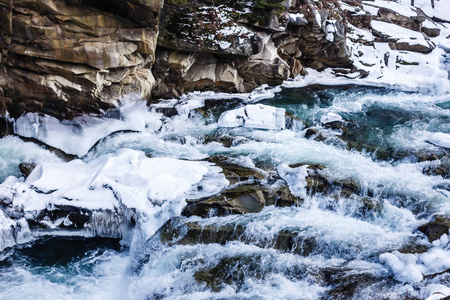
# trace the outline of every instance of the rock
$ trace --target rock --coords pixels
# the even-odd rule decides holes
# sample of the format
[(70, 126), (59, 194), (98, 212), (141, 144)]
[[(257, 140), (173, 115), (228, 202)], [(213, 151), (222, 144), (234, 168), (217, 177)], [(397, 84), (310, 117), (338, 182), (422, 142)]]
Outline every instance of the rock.
[(219, 156), (209, 157), (207, 160), (221, 167), (222, 168), (222, 172), (230, 183), (231, 186), (239, 182), (255, 180), (259, 180), (260, 181), (266, 179), (267, 175), (263, 173), (259, 170), (248, 168), (228, 161), (227, 157)]
[(312, 253), (317, 246), (317, 242), (312, 238), (303, 237), (297, 232), (293, 232), (286, 230), (282, 230), (271, 239), (265, 239), (263, 240), (254, 238), (245, 235), (245, 227), (241, 225), (230, 224), (221, 226), (211, 225), (203, 225), (196, 222), (192, 222), (187, 219), (181, 217), (172, 219), (165, 223), (159, 230), (161, 242), (170, 245), (180, 244), (184, 245), (201, 243), (206, 244), (214, 243), (223, 244), (232, 241), (239, 241), (256, 245), (260, 247), (271, 247), (284, 252), (291, 252), (297, 254), (306, 256)]
[(11, 25), (3, 24), (1, 28), (2, 40), (1, 45), (3, 62), (0, 71), (0, 88), (4, 89), (0, 96), (0, 103), (4, 102), (12, 118), (29, 111), (45, 113), (60, 118), (71, 118), (86, 113), (96, 113), (118, 105), (118, 99), (135, 93), (141, 98), (149, 98), (154, 81), (151, 72), (144, 69), (152, 64), (155, 58), (155, 53), (159, 14), (162, 4), (159, 0), (112, 0), (107, 11), (99, 10), (102, 6), (91, 1), (33, 0), (35, 1), (10, 1), (6, 10), (4, 5), (0, 10)]
[(389, 47), (393, 50), (406, 51), (410, 51), (422, 53), (429, 53), (434, 50), (435, 46), (435, 45), (430, 42), (429, 41), (427, 45), (423, 44), (416, 44), (397, 42), (389, 42)]
[(207, 217), (211, 215), (217, 215), (221, 216), (231, 214), (255, 213), (260, 211), (266, 203), (264, 192), (257, 187), (249, 185), (245, 185), (234, 189), (222, 192), (220, 195), (211, 197), (206, 199), (194, 200), (187, 200), (188, 204), (183, 211), (183, 215), (187, 216), (196, 215), (204, 217)]
[(26, 179), (30, 173), (36, 168), (36, 164), (30, 163), (20, 163), (19, 165), (19, 169), (22, 174), (23, 174)]
[(306, 132), (305, 133), (305, 138), (309, 139), (313, 139), (317, 141), (322, 141), (326, 140), (326, 139), (318, 129), (314, 128), (308, 128)]
[(432, 242), (439, 239), (443, 234), (449, 234), (450, 225), (450, 221), (447, 217), (439, 215), (436, 215), (431, 222), (425, 224), (419, 227), (418, 229), (427, 236), (430, 242)]

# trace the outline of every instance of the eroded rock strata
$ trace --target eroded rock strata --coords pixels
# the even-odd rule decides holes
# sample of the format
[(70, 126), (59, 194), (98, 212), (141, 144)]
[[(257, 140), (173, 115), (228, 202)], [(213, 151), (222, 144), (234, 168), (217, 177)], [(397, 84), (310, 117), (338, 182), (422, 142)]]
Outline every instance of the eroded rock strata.
[[(440, 14), (438, 18), (423, 7), (411, 7), (411, 11), (399, 8), (400, 4), (388, 1), (326, 1), (294, 0), (284, 2), (280, 0), (262, 1), (197, 0), (192, 2), (183, 1), (135, 0), (0, 0), (0, 37), (1, 57), (0, 80), (0, 111), (4, 117), (7, 111), (13, 118), (30, 111), (44, 113), (63, 119), (70, 119), (84, 113), (99, 113), (118, 104), (124, 98), (147, 100), (176, 97), (188, 92), (209, 90), (228, 92), (249, 92), (261, 84), (278, 85), (287, 79), (306, 74), (305, 67), (321, 70), (331, 67), (336, 75), (352, 78), (363, 77), (373, 74), (388, 77), (383, 70), (375, 69), (373, 60), (382, 54), (370, 55), (363, 46), (375, 48), (376, 53), (384, 43), (393, 51), (430, 53), (437, 45), (429, 38), (439, 36), (441, 28), (437, 22), (445, 22)], [(398, 54), (395, 62), (384, 56), (385, 67), (405, 68), (418, 65), (417, 59)]]

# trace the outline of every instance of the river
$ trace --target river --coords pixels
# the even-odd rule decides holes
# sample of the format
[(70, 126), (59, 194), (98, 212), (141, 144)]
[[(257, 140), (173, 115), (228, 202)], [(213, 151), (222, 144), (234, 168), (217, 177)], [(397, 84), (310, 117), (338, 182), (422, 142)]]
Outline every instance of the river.
[[(144, 226), (155, 226), (151, 221), (138, 223), (120, 239), (82, 236), (55, 231), (52, 236), (34, 234), (30, 241), (7, 248), (0, 253), (0, 299), (425, 299), (435, 290), (450, 286), (449, 260), (450, 246), (445, 235), (433, 243), (418, 228), (432, 220), (434, 214), (450, 217), (450, 159), (446, 142), (450, 133), (450, 94), (434, 95), (383, 88), (352, 86), (329, 87), (310, 86), (301, 88), (278, 88), (272, 96), (248, 105), (262, 105), (285, 109), (287, 114), (285, 129), (261, 129), (256, 126), (223, 127), (218, 125), (221, 114), (244, 106), (240, 97), (190, 96), (189, 101), (169, 102), (152, 106), (154, 111), (167, 114), (158, 131), (119, 132), (102, 139), (81, 160), (86, 163), (117, 152), (119, 148), (139, 150), (153, 158), (167, 157), (191, 161), (222, 161), (256, 171), (264, 177), (259, 184), (270, 190), (278, 184), (287, 184), (291, 192), (303, 200), (294, 206), (268, 205), (257, 213), (216, 215), (213, 210), (208, 217), (192, 216), (178, 216), (179, 210), (174, 209), (166, 219), (160, 219), (157, 228), (171, 217), (171, 221), (155, 232)], [(0, 182), (8, 176), (21, 176), (17, 165), (21, 162), (65, 164), (55, 153), (14, 136), (5, 136), (0, 141)], [(310, 165), (327, 181), (324, 189), (306, 188), (305, 173)], [(177, 189), (177, 182), (166, 183), (168, 189)], [(177, 114), (171, 115), (174, 105), (178, 105)], [(184, 238), (189, 230), (194, 231), (189, 238)], [(196, 224), (197, 232), (188, 224)]]

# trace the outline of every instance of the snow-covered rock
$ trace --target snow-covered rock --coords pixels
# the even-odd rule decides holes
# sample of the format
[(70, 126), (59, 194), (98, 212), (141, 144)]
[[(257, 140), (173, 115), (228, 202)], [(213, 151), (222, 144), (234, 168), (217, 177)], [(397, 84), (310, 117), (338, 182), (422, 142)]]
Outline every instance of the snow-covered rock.
[(434, 145), (446, 148), (450, 148), (450, 134), (446, 133), (439, 132), (431, 134), (428, 138), (428, 141)]
[(443, 299), (449, 296), (450, 296), (450, 288), (440, 284), (432, 284), (428, 286), (427, 285), (426, 291), (427, 291), (429, 295), (426, 299), (427, 300), (438, 300)]
[(285, 180), (289, 187), (289, 189), (293, 195), (301, 198), (305, 198), (307, 192), (306, 187), (307, 183), (306, 178), (308, 175), (308, 165), (305, 165), (294, 168), (290, 168), (285, 162), (277, 167), (277, 171), (281, 178)]
[(66, 120), (61, 121), (54, 117), (35, 113), (28, 113), (18, 118), (14, 124), (14, 132), (22, 137), (32, 138), (70, 154), (80, 157), (84, 156), (99, 140), (115, 132), (124, 130), (141, 131), (147, 130), (152, 131), (158, 130), (162, 124), (161, 118), (162, 114), (151, 112), (147, 109), (145, 102), (136, 102), (132, 104), (127, 104), (121, 107), (117, 118), (104, 118), (89, 116), (88, 115), (76, 118), (71, 121)]
[(180, 214), (186, 199), (199, 198), (215, 194), (228, 185), (221, 168), (207, 162), (187, 161), (164, 157), (148, 158), (143, 152), (129, 149), (119, 149), (116, 153), (104, 155), (91, 161), (74, 160), (67, 163), (44, 163), (37, 166), (24, 182), (22, 178), (9, 177), (0, 186), (0, 195), (7, 200), (15, 211), (23, 213), (25, 217), (48, 229), (64, 228), (79, 229), (91, 234), (121, 236), (121, 232), (115, 232), (97, 228), (100, 226), (113, 226), (118, 230), (131, 218), (142, 226), (144, 231), (151, 235), (169, 218)]
[(394, 44), (390, 44), (391, 48), (394, 47), (398, 50), (405, 50), (418, 52), (427, 53), (431, 52), (436, 46), (431, 42), (426, 40), (423, 34), (419, 32), (408, 29), (394, 24), (381, 21), (372, 20), (371, 25), (372, 29), (376, 34), (385, 38), (389, 41), (395, 42)]
[(224, 127), (243, 127), (278, 130), (285, 129), (285, 109), (259, 104), (254, 105), (249, 105), (236, 109), (224, 112), (220, 117), (218, 121), (219, 126)]
[(342, 121), (342, 117), (335, 113), (329, 112), (321, 116), (320, 121), (323, 124), (325, 124), (337, 121)]

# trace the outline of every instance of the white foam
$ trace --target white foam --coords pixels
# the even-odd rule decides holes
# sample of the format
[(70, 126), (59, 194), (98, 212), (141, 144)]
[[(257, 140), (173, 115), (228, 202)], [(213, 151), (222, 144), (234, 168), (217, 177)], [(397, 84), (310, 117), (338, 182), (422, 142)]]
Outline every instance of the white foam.
[(307, 186), (306, 177), (308, 174), (307, 169), (309, 165), (305, 165), (295, 168), (290, 168), (287, 164), (283, 163), (278, 166), (277, 169), (279, 176), (286, 181), (292, 194), (295, 196), (302, 198), (306, 198), (306, 184)]
[(27, 163), (36, 164), (42, 162), (59, 162), (62, 160), (51, 152), (42, 148), (34, 143), (30, 142), (23, 142), (20, 138), (12, 136), (7, 136), (0, 139), (0, 183), (9, 175), (20, 176), (18, 165), (21, 163)]

